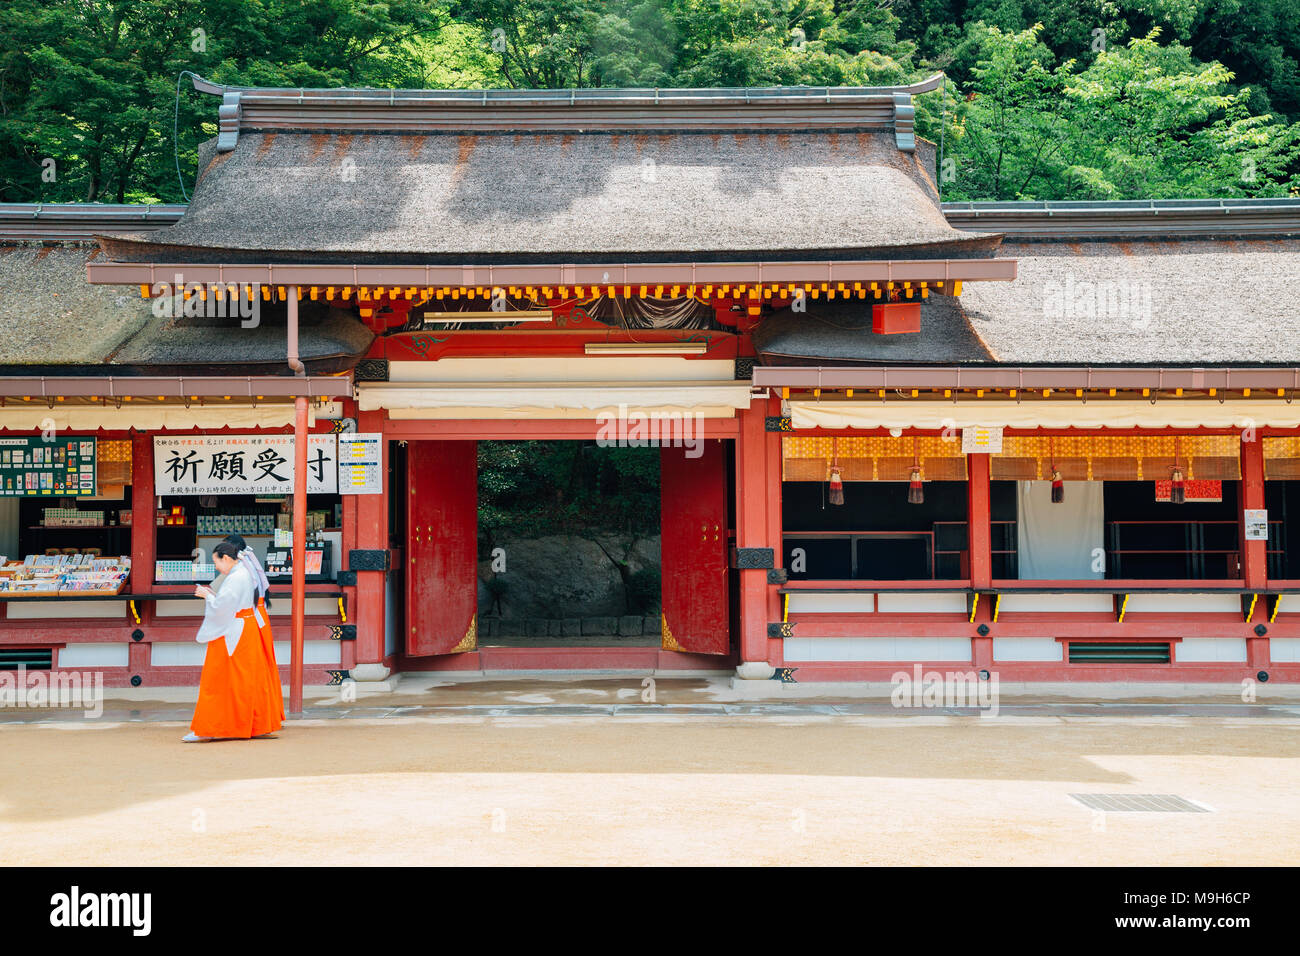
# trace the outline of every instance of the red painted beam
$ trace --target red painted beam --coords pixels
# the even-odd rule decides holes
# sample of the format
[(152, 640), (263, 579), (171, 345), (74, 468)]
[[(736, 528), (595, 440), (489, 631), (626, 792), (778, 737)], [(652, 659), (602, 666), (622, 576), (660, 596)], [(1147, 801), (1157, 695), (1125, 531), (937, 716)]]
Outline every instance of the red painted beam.
[[(520, 420), (504, 419), (462, 420), (450, 419), (384, 420), (383, 431), (387, 437), (397, 440), (441, 439), (484, 440), (594, 440), (606, 425), (593, 419), (536, 419)], [(702, 432), (697, 438), (736, 438), (740, 430), (739, 419), (706, 419), (700, 421)]]

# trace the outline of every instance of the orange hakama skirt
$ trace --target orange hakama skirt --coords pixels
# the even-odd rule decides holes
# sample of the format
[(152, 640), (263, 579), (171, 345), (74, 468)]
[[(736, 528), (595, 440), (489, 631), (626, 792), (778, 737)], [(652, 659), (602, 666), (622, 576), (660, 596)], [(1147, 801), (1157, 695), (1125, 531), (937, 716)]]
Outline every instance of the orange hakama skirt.
[(273, 709), (269, 685), (274, 678), (277, 696), (279, 688), (278, 671), (273, 679), (268, 671), (262, 635), (253, 608), (236, 612), (244, 625), (233, 655), (228, 653), (225, 637), (209, 641), (200, 681), (199, 696), (190, 731), (201, 737), (246, 739), (279, 730), (282, 720), (278, 709)]
[(270, 678), (268, 687), (270, 699), (270, 712), (277, 714), (280, 721), (284, 720), (282, 684), (275, 655), (274, 644), (269, 615), (263, 598), (258, 596), (257, 605), (265, 623), (260, 629), (262, 646)]

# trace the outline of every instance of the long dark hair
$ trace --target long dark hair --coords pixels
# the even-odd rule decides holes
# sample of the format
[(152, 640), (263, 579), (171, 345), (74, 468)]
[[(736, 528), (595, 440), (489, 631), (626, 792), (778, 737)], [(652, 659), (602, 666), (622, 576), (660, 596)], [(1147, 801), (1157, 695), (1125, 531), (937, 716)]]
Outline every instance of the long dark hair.
[(238, 560), (240, 549), (228, 541), (223, 540), (214, 547), (213, 552), (214, 557), (218, 555), (232, 559)]

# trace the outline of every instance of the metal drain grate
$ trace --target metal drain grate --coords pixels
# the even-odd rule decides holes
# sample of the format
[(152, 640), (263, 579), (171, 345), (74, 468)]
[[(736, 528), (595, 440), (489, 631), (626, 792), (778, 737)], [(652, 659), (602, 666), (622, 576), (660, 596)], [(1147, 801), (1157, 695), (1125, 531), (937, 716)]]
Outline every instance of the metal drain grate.
[(1085, 794), (1073, 793), (1068, 795), (1089, 809), (1110, 812), (1190, 812), (1197, 813), (1212, 812), (1207, 808), (1174, 794)]

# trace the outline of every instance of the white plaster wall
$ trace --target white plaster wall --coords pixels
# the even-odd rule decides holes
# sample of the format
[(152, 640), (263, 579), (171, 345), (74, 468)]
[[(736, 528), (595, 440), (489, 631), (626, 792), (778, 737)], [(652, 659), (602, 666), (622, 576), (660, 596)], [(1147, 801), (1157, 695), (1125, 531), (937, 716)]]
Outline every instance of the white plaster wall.
[(998, 638), (994, 637), (993, 642), (993, 657), (994, 661), (1017, 662), (1061, 662), (1063, 658), (1063, 643), (1049, 637), (1028, 637)]
[(784, 641), (784, 655), (787, 662), (948, 661), (970, 662), (971, 658), (971, 644), (968, 638), (928, 638), (920, 637), (874, 638), (833, 637), (829, 638), (789, 638)]
[(1175, 613), (1215, 613), (1234, 612), (1238, 613), (1242, 611), (1240, 594), (1205, 594), (1185, 593), (1163, 594), (1135, 594), (1129, 596), (1126, 613), (1152, 612)]
[(129, 645), (122, 643), (78, 643), (66, 645), (58, 651), (56, 664), (60, 667), (126, 667), (129, 661)]
[(1300, 662), (1300, 638), (1270, 638), (1270, 660), (1275, 663), (1295, 663)]
[(1202, 662), (1245, 662), (1247, 658), (1246, 640), (1242, 638), (1186, 638), (1180, 642), (1174, 644), (1175, 663)]
[(900, 593), (879, 593), (878, 609), (880, 613), (967, 613), (966, 594), (959, 592), (912, 592)]
[(998, 613), (1019, 612), (1042, 612), (1055, 613), (1078, 612), (1112, 612), (1114, 607), (1112, 597), (1108, 594), (1051, 593), (1033, 594), (1016, 594), (1008, 593), (1002, 595)]
[(789, 603), (788, 608), (790, 613), (874, 613), (874, 593), (840, 593), (792, 592), (788, 594)]
[(28, 603), (20, 599), (7, 602), (7, 618), (13, 620), (79, 619), (121, 619), (126, 613), (126, 602), (114, 601), (53, 601)]

